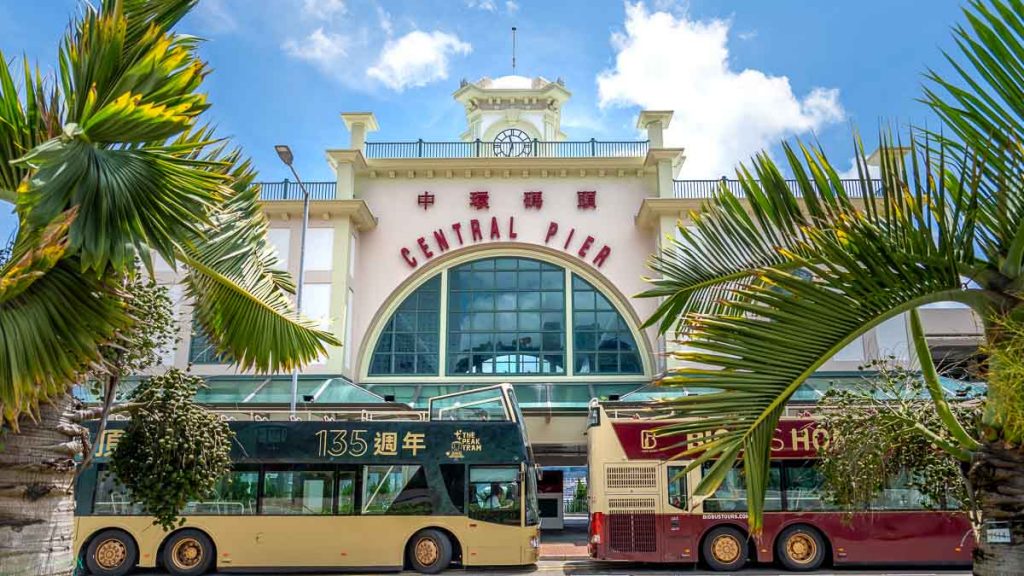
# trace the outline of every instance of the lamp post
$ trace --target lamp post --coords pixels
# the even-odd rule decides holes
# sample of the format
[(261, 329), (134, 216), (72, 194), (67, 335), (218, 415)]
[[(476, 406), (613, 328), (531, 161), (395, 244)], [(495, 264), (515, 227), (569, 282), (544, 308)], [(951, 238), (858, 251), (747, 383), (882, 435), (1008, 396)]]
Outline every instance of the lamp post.
[[(301, 312), (304, 278), (306, 233), (309, 217), (309, 204), (310, 196), (304, 184), (293, 166), (293, 153), (287, 145), (275, 145), (275, 151), (283, 163), (289, 167), (303, 193), (303, 212), (301, 233), (296, 305), (296, 318)], [(290, 414), (295, 415), (298, 392), (298, 368), (292, 372), (290, 403)]]

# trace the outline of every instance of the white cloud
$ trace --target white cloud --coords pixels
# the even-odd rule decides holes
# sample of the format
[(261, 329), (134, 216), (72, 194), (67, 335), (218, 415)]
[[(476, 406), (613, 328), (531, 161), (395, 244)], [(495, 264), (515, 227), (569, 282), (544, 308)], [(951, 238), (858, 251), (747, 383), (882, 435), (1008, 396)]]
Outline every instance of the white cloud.
[(304, 0), (303, 5), (303, 13), (317, 20), (330, 20), (334, 17), (346, 13), (347, 8), (344, 0)]
[(201, 29), (210, 33), (227, 33), (234, 32), (238, 27), (238, 21), (228, 8), (226, 4), (226, 0), (207, 0), (198, 4), (195, 12), (198, 18)]
[[(856, 158), (850, 158), (849, 162), (850, 166), (847, 170), (838, 173), (839, 177), (843, 179), (860, 179)], [(880, 178), (880, 166), (867, 165), (868, 173), (871, 178)], [(838, 172), (838, 167), (836, 167), (836, 168)]]
[(379, 4), (376, 7), (380, 27), (389, 39), (393, 34), (393, 22), (390, 13), (384, 9)]
[(408, 87), (419, 87), (448, 77), (448, 63), (451, 56), (468, 54), (472, 49), (471, 45), (460, 40), (457, 36), (438, 31), (429, 32), (413, 31), (397, 39), (386, 42), (376, 63), (367, 70), (367, 75), (378, 80), (391, 89), (401, 91)]
[(466, 7), (484, 10), (494, 12), (497, 10), (497, 7), (494, 0), (465, 0)]
[(733, 70), (729, 63), (728, 36), (729, 22), (716, 19), (705, 21), (692, 20), (685, 14), (674, 15), (667, 12), (650, 12), (643, 3), (626, 4), (625, 32), (612, 35), (612, 43), (617, 53), (615, 67), (597, 76), (600, 106), (638, 106), (644, 109), (676, 111), (666, 135), (666, 146), (685, 146), (687, 159), (682, 172), (692, 177), (711, 178), (732, 173), (736, 163), (788, 136), (810, 132), (841, 120), (844, 116), (837, 89), (815, 88), (802, 98), (796, 97), (786, 76), (770, 76), (758, 70)]
[(347, 55), (350, 44), (350, 38), (341, 34), (325, 33), (322, 27), (315, 30), (305, 38), (300, 40), (290, 39), (285, 42), (282, 47), (289, 56), (312, 62), (324, 71), (328, 73), (338, 69), (339, 59)]
[(520, 5), (516, 2), (512, 0), (505, 1), (506, 12), (509, 14), (514, 14), (518, 12)]

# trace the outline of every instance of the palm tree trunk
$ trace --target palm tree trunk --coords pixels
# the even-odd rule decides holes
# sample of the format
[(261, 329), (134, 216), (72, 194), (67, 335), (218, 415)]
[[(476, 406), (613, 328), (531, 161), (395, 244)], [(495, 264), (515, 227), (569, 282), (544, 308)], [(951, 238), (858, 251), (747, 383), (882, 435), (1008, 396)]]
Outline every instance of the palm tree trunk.
[(23, 418), (18, 434), (6, 429), (0, 429), (0, 547), (0, 573), (4, 576), (44, 576), (73, 574), (75, 563), (72, 552), (74, 501), (72, 488), (75, 468), (74, 458), (88, 443), (88, 432), (72, 420), (76, 402), (69, 394), (58, 401), (41, 407), (38, 422)]
[[(1019, 448), (1007, 448), (997, 441), (984, 445), (976, 454), (971, 471), (971, 479), (977, 492), (984, 525), (980, 535), (980, 542), (975, 554), (974, 573), (983, 576), (1004, 576), (1024, 574), (1024, 451)], [(1008, 527), (1010, 531), (1010, 543), (988, 543), (985, 528), (993, 528), (993, 523), (1006, 523), (997, 525)]]

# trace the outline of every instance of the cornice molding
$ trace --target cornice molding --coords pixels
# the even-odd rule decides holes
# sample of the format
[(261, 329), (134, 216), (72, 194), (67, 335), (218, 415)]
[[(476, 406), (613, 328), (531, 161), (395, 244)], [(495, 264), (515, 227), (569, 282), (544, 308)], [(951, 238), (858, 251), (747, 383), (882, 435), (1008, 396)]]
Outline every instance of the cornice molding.
[[(344, 200), (310, 200), (310, 206), (311, 218), (315, 216), (327, 219), (338, 217), (351, 219), (359, 231), (371, 230), (376, 227), (377, 219), (369, 209), (365, 201), (360, 199), (346, 199)], [(279, 216), (289, 220), (292, 216), (301, 218), (303, 207), (303, 200), (288, 200), (286, 201), (268, 201), (262, 202), (264, 212), (272, 217)]]

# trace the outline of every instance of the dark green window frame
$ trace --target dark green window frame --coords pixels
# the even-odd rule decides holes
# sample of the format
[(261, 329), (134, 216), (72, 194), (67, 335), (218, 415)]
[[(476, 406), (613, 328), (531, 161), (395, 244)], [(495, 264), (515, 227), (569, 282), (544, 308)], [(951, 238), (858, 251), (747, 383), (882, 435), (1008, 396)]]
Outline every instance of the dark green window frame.
[(438, 371), (441, 299), (440, 298), (441, 276), (438, 275), (428, 280), (405, 299), (389, 320), (378, 338), (371, 361), (369, 375), (436, 375)]

